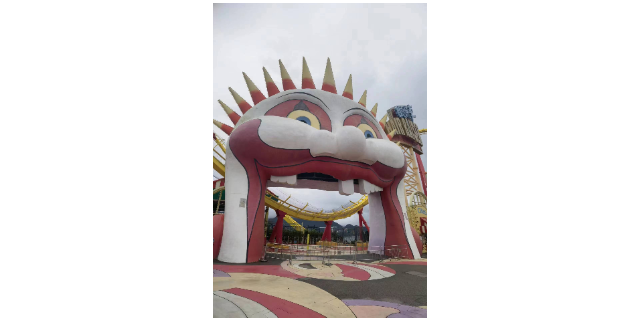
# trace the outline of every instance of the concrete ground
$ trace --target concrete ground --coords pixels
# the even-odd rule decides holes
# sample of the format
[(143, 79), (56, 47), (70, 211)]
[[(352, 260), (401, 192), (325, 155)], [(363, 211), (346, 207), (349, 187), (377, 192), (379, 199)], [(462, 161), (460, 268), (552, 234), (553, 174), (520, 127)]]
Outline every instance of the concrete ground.
[(374, 318), (379, 317), (404, 318), (413, 317), (426, 317), (427, 295), (427, 267), (426, 259), (416, 260), (371, 261), (354, 263), (348, 260), (333, 259), (329, 264), (324, 264), (320, 261), (280, 260), (270, 258), (268, 262), (245, 264), (231, 264), (214, 261), (214, 317), (339, 317), (343, 318), (362, 317)]
[[(328, 292), (341, 300), (348, 299), (359, 299), (383, 301), (418, 307), (421, 306), (427, 306), (427, 265), (413, 265), (387, 264), (386, 266), (395, 270), (396, 274), (392, 277), (370, 281), (347, 282), (326, 280), (309, 278), (303, 278), (298, 280), (311, 284)], [(421, 278), (420, 274), (409, 274), (410, 271), (421, 273), (426, 276)]]

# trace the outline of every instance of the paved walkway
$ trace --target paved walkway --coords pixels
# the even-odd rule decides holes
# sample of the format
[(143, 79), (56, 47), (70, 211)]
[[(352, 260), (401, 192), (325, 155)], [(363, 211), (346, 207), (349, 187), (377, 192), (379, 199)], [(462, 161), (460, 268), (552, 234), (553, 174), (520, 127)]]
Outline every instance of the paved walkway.
[(411, 260), (389, 261), (378, 263), (360, 263), (354, 264), (350, 261), (332, 261), (330, 265), (325, 265), (320, 261), (284, 261), (273, 259), (265, 263), (241, 264), (231, 264), (214, 261), (213, 268), (213, 280), (214, 318), (268, 318), (285, 317), (314, 318), (318, 317), (341, 318), (363, 317), (368, 318), (427, 318), (427, 265), (426, 260)]

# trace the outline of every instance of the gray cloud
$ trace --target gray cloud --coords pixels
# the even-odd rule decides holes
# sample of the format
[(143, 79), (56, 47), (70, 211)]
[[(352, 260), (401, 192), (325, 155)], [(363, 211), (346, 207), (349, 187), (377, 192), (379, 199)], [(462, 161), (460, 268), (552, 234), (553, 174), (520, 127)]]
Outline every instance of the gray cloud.
[[(353, 74), (354, 99), (359, 99), (363, 91), (367, 89), (367, 105), (369, 109), (377, 102), (379, 119), (390, 106), (409, 104), (413, 106), (416, 122), (420, 128), (427, 128), (426, 80), (426, 4), (215, 4), (213, 9), (214, 23), (214, 81), (213, 94), (215, 102), (220, 99), (239, 113), (238, 109), (227, 88), (232, 86), (245, 100), (252, 103), (242, 75), (244, 70), (262, 92), (267, 94), (262, 71), (263, 65), (281, 89), (278, 59), (281, 59), (296, 85), (300, 87), (302, 70), (302, 56), (306, 58), (316, 86), (321, 87), (327, 56), (331, 59), (336, 85), (339, 92), (343, 89), (350, 74)], [(348, 203), (348, 198), (337, 193), (298, 189), (284, 189), (302, 201), (308, 201), (317, 207), (329, 209)], [(217, 102), (213, 107), (213, 118), (226, 123), (232, 124)], [(338, 222), (357, 224), (357, 215)], [(365, 209), (365, 218), (368, 219), (368, 205)], [(225, 135), (215, 128), (215, 132)]]

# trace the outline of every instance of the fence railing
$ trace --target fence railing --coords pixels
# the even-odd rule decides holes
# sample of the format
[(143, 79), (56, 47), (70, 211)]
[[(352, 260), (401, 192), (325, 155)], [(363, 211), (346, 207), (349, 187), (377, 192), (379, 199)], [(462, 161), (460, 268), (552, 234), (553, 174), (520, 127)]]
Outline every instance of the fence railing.
[(402, 259), (410, 257), (410, 247), (406, 245), (376, 246), (369, 246), (365, 243), (356, 245), (338, 245), (337, 243), (325, 242), (320, 245), (292, 244), (275, 244), (269, 243), (265, 246), (264, 255), (267, 259), (293, 260), (310, 261), (322, 261), (326, 264), (333, 260), (352, 260), (353, 262), (364, 261), (379, 261), (387, 259)]

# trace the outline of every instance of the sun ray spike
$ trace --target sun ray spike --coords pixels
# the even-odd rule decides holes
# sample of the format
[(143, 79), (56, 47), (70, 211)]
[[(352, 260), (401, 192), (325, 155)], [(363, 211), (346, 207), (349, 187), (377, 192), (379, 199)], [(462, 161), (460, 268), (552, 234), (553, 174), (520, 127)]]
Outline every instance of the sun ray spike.
[(372, 115), (375, 117), (376, 117), (378, 103), (377, 102), (371, 110)]
[(283, 90), (284, 91), (288, 90), (297, 89), (296, 88), (282, 62), (279, 59), (280, 71), (282, 80)]
[(343, 96), (352, 100), (353, 100), (353, 96), (352, 79), (352, 75), (350, 75), (344, 90), (342, 96)]
[(389, 138), (390, 141), (392, 139), (396, 132), (396, 129), (392, 130), (388, 135), (387, 133), (387, 137)]
[(230, 108), (223, 102), (220, 100), (218, 100), (218, 101), (233, 123), (236, 125), (240, 118), (240, 116)]
[(388, 116), (385, 112), (385, 115), (383, 117), (379, 122), (379, 123), (383, 130), (385, 129), (385, 125), (387, 120), (387, 116)]
[(330, 59), (328, 57), (322, 86), (322, 90), (336, 94), (337, 94), (336, 86), (335, 85), (334, 76), (332, 70)]
[(263, 71), (269, 97), (270, 97), (274, 95), (280, 93), (280, 91), (267, 71), (265, 67), (263, 67)]
[(359, 104), (360, 104), (364, 107), (366, 108), (366, 100), (367, 90), (365, 90), (361, 98), (360, 99)]
[(224, 132), (228, 135), (230, 135), (233, 129), (233, 128), (229, 126), (214, 119), (213, 121), (213, 125), (214, 124)]
[(253, 101), (254, 105), (256, 105), (260, 102), (266, 99), (266, 98), (263, 94), (255, 85), (249, 77), (243, 71), (243, 75)]
[(303, 62), (302, 83), (302, 89), (316, 89), (309, 69), (305, 58), (303, 56)]
[(244, 114), (253, 107), (241, 97), (230, 87), (229, 86), (229, 90), (233, 96), (233, 97), (235, 101), (238, 105), (243, 114)]

